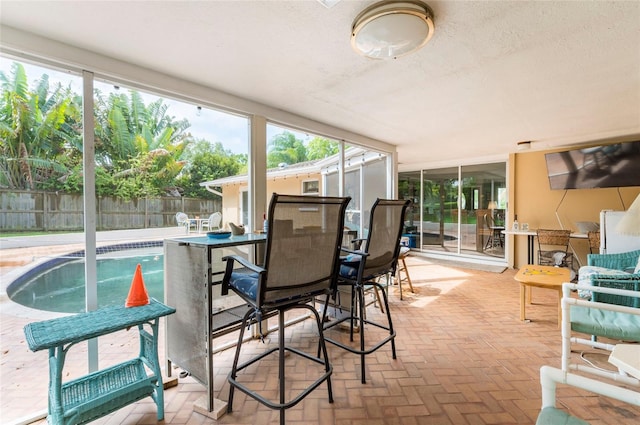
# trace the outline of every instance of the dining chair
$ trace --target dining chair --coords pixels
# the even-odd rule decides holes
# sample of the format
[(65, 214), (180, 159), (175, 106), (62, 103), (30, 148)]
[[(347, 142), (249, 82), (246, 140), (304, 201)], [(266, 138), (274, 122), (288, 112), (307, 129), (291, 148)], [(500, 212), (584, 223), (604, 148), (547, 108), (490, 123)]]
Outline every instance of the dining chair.
[(207, 219), (202, 222), (202, 229), (211, 231), (213, 230), (217, 230), (221, 229), (222, 215), (220, 212), (214, 212)]
[(185, 227), (187, 233), (193, 228), (195, 231), (197, 228), (197, 222), (193, 220), (189, 219), (188, 215), (183, 212), (179, 212), (175, 215), (177, 226), (181, 227)]
[(587, 236), (589, 243), (589, 248), (590, 254), (598, 254), (600, 251), (600, 232), (599, 230), (597, 231), (589, 231), (587, 232)]
[[(326, 331), (345, 322), (349, 322), (349, 342), (345, 343), (334, 337), (325, 337), (326, 341), (350, 352), (359, 355), (361, 360), (361, 382), (366, 383), (365, 357), (388, 343), (391, 345), (392, 357), (396, 359), (395, 339), (396, 333), (394, 329), (386, 290), (382, 281), (387, 280), (395, 275), (400, 249), (400, 242), (406, 210), (411, 201), (407, 200), (399, 200), (377, 199), (371, 209), (368, 235), (358, 251), (342, 247), (343, 254), (348, 254), (341, 262), (338, 286), (350, 287), (351, 300), (349, 314), (327, 323), (328, 308), (324, 309), (323, 318)], [(376, 322), (365, 314), (365, 293), (372, 287), (382, 296), (387, 323)], [(386, 335), (374, 344), (366, 344), (365, 335), (367, 326), (382, 329)], [(354, 330), (357, 325), (359, 336), (359, 344), (354, 344)], [(325, 303), (329, 306), (329, 294)]]
[(493, 247), (498, 246), (503, 247), (504, 243), (503, 236), (501, 232), (505, 228), (501, 226), (496, 226), (493, 217), (487, 213), (483, 215), (485, 226), (487, 227), (489, 236), (484, 248), (486, 250)]
[(541, 265), (568, 267), (573, 271), (573, 254), (569, 252), (570, 230), (548, 229), (537, 229), (538, 253), (538, 264)]
[[(338, 274), (340, 247), (343, 236), (343, 226), (345, 210), (350, 198), (280, 195), (274, 193), (269, 204), (268, 225), (264, 262), (262, 267), (252, 263), (240, 256), (225, 256), (226, 268), (222, 284), (222, 295), (227, 294), (230, 289), (242, 298), (249, 307), (242, 320), (233, 363), (228, 378), (230, 386), (227, 411), (232, 412), (234, 392), (236, 388), (248, 396), (269, 407), (280, 411), (280, 424), (285, 425), (285, 410), (297, 404), (322, 383), (327, 382), (329, 403), (333, 402), (330, 376), (332, 371), (328, 356), (319, 313), (310, 302), (319, 296), (328, 295), (335, 290)], [(317, 356), (312, 355), (289, 343), (285, 343), (285, 313), (294, 309), (307, 309), (315, 319), (319, 335)], [(278, 317), (278, 344), (239, 365), (245, 330), (249, 324), (256, 324), (261, 338), (264, 336), (263, 320), (275, 313)], [(324, 372), (314, 381), (306, 386), (294, 397), (287, 397), (291, 388), (285, 388), (285, 359), (291, 359), (286, 352), (295, 354), (324, 368)], [(240, 372), (273, 353), (277, 353), (278, 363), (278, 400), (273, 400), (266, 395), (252, 388), (251, 373), (244, 374)], [(293, 384), (294, 389), (300, 388), (301, 384)]]

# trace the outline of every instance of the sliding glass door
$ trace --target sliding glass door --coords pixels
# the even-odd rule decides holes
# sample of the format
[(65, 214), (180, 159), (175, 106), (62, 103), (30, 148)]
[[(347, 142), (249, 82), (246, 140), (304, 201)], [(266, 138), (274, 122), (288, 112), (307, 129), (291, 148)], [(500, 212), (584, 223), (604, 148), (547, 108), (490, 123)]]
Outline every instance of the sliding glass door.
[(506, 163), (492, 163), (475, 165), (443, 168), (399, 173), (399, 194), (401, 198), (413, 200), (413, 204), (408, 213), (405, 234), (409, 239), (412, 248), (421, 250), (466, 256), (478, 256), (495, 259), (504, 259), (504, 237), (501, 232), (503, 228), (506, 206)]

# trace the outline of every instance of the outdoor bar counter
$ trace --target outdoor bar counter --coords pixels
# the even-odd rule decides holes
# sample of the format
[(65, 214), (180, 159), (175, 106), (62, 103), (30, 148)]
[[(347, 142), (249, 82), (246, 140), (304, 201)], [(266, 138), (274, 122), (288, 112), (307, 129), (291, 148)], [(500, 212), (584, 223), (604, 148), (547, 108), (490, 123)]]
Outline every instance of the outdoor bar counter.
[(207, 388), (206, 411), (214, 412), (213, 417), (219, 417), (224, 411), (223, 402), (214, 400), (214, 374), (212, 354), (214, 349), (213, 339), (238, 329), (247, 305), (236, 295), (221, 296), (221, 284), (225, 266), (221, 258), (228, 255), (242, 255), (249, 259), (258, 258), (257, 248), (267, 240), (264, 234), (232, 235), (224, 239), (215, 239), (205, 236), (171, 238), (164, 241), (164, 286), (165, 301), (176, 308), (176, 313), (167, 318), (166, 331), (166, 343), (167, 375), (171, 376), (172, 362), (179, 366)]

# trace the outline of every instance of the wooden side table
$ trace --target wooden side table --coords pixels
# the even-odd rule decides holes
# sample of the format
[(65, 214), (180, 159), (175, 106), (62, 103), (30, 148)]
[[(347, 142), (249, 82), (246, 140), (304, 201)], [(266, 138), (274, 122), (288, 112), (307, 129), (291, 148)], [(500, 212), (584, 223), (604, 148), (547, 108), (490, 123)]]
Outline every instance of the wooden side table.
[(526, 321), (525, 307), (526, 303), (531, 303), (531, 287), (536, 287), (556, 290), (558, 294), (558, 328), (560, 328), (562, 311), (561, 310), (562, 288), (562, 283), (570, 281), (570, 270), (566, 268), (536, 265), (526, 265), (517, 272), (514, 279), (520, 283), (520, 320)]

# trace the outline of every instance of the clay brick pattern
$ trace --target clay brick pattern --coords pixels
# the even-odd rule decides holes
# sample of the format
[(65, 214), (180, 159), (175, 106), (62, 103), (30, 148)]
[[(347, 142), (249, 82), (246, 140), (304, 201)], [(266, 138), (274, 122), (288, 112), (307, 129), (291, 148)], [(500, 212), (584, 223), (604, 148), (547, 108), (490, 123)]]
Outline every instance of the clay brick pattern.
[[(360, 384), (359, 357), (331, 345), (327, 346), (333, 367), (332, 381), (335, 403), (328, 404), (326, 383), (286, 413), (287, 425), (325, 424), (346, 425), (437, 425), (534, 424), (541, 404), (539, 367), (546, 364), (559, 367), (561, 344), (557, 322), (557, 296), (555, 291), (533, 288), (533, 304), (527, 308), (528, 323), (519, 322), (519, 289), (512, 270), (496, 273), (447, 265), (413, 255), (407, 260), (416, 293), (404, 292), (404, 300), (400, 301), (397, 287), (390, 287), (390, 303), (397, 333), (397, 360), (393, 360), (388, 344), (367, 358), (367, 384)], [(6, 423), (47, 408), (47, 352), (31, 353), (26, 346), (21, 328), (32, 319), (7, 313), (4, 300), (1, 318), (1, 378), (0, 422)], [(205, 394), (205, 388), (190, 377), (179, 378), (178, 385), (165, 391), (165, 424), (278, 424), (279, 414), (236, 391), (233, 412), (216, 421), (193, 411), (193, 402)], [(559, 386), (558, 406), (593, 424), (623, 425), (640, 423), (640, 408), (571, 388)], [(157, 424), (155, 405), (147, 398), (93, 423), (108, 425)], [(138, 352), (135, 332), (124, 332), (100, 339), (101, 367)], [(277, 361), (269, 358), (248, 369), (241, 377), (255, 389), (276, 395)], [(313, 379), (316, 366), (291, 355), (287, 363), (288, 382), (294, 391)], [(227, 400), (229, 387), (226, 378), (234, 349), (215, 354), (215, 388), (218, 399)], [(308, 320), (288, 328), (286, 337), (313, 353), (318, 343), (312, 320)], [(86, 369), (86, 345), (71, 350), (65, 371), (65, 379), (82, 374)], [(277, 343), (275, 332), (262, 342), (255, 340), (244, 345), (243, 358)], [(606, 353), (587, 349), (584, 357), (603, 367), (609, 367)], [(378, 309), (372, 305), (367, 310), (371, 318), (381, 315)], [(346, 337), (338, 330), (331, 330), (333, 337)], [(378, 331), (366, 328), (367, 336), (372, 336)]]

